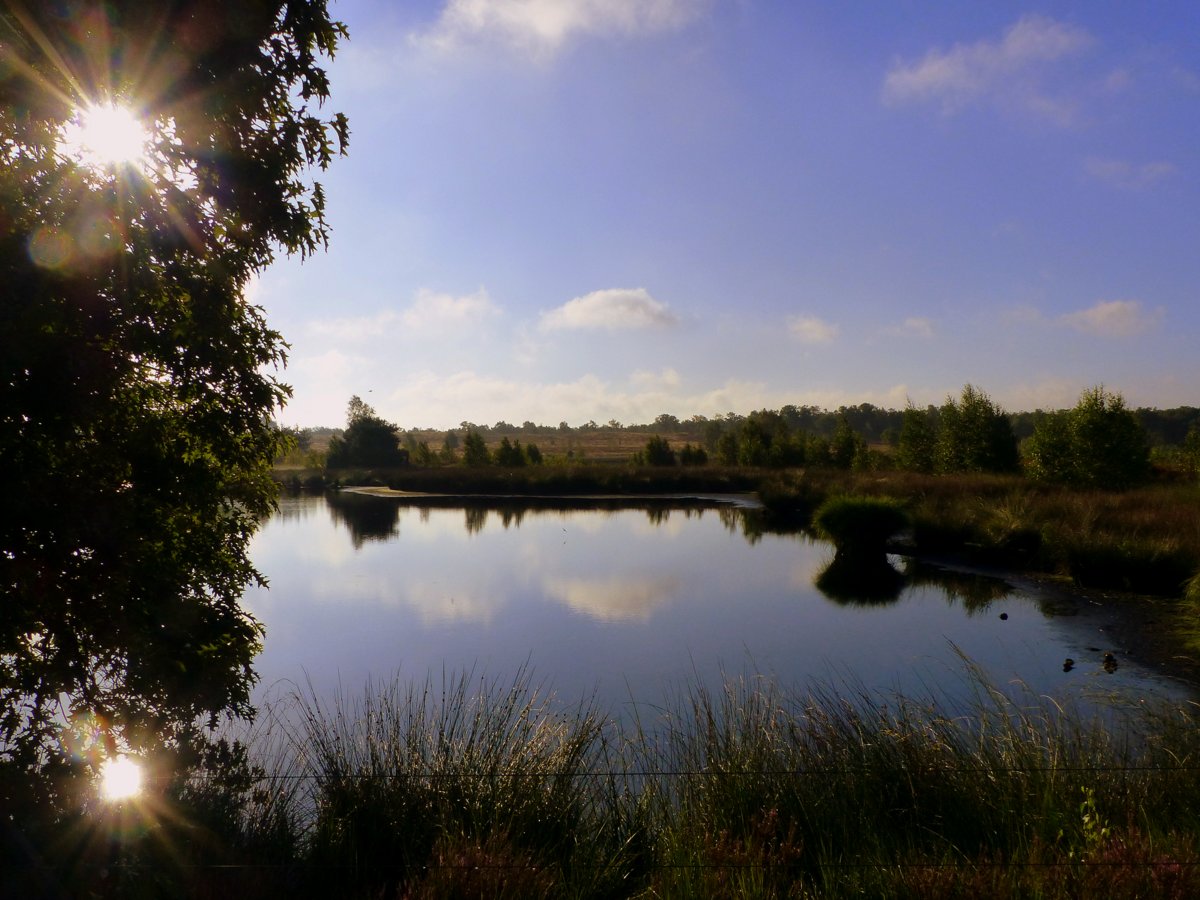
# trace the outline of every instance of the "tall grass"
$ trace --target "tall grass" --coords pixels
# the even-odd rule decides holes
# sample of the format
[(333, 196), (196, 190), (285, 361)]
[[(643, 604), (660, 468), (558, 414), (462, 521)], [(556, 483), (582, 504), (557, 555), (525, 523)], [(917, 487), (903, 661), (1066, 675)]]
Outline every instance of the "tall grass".
[(608, 809), (613, 777), (606, 775), (606, 720), (587, 704), (571, 710), (558, 709), (521, 674), (507, 686), (462, 675), (437, 686), (431, 680), (405, 687), (395, 681), (352, 702), (342, 697), (327, 705), (311, 692), (295, 701), (301, 724), (296, 750), (311, 778), (311, 830), (306, 840), (314, 884), (327, 891), (400, 892), (407, 896), (442, 896), (444, 891), (479, 890), (481, 896), (549, 896), (551, 886), (568, 883), (602, 896), (604, 884), (616, 876), (627, 835)]
[(967, 699), (891, 697), (841, 684), (789, 690), (756, 675), (730, 680), (718, 691), (688, 684), (645, 719), (619, 722), (586, 704), (568, 708), (554, 702), (522, 673), (510, 683), (463, 675), (408, 685), (396, 681), (351, 698), (323, 701), (309, 690), (278, 710), (268, 770), (255, 792), (233, 791), (246, 822), (273, 803), (273, 827), (288, 826), (268, 879), (248, 866), (242, 876), (195, 865), (191, 885), (177, 896), (218, 896), (215, 884), (240, 896), (647, 898), (694, 897), (1186, 897), (1200, 895), (1200, 807), (1200, 715), (1194, 706), (1114, 712), (1100, 721), (1034, 696), (993, 687), (966, 663)]
[[(1188, 726), (1168, 718), (1155, 721), (1151, 732), (1114, 730), (1029, 696), (1020, 702), (976, 679), (975, 702), (957, 715), (947, 715), (938, 703), (898, 697), (887, 703), (865, 693), (849, 697), (826, 690), (792, 696), (760, 683), (733, 681), (715, 695), (696, 688), (681, 708), (667, 740), (650, 748), (653, 768), (691, 774), (656, 784), (654, 813), (661, 861), (651, 880), (651, 896), (905, 896), (939, 888), (966, 897), (980, 870), (1007, 869), (1008, 887), (1022, 886), (1018, 894), (1070, 895), (1045, 876), (1058, 868), (1085, 869), (1105, 857), (1106, 879), (1126, 879), (1133, 888), (1115, 896), (1140, 896), (1146, 869), (1130, 855), (1156, 847), (1196, 863), (1192, 834), (1198, 818), (1183, 798), (1197, 787), (1196, 755), (1200, 742)], [(1189, 866), (1179, 876), (1200, 889), (1200, 872)], [(991, 896), (1010, 896), (1007, 887)]]

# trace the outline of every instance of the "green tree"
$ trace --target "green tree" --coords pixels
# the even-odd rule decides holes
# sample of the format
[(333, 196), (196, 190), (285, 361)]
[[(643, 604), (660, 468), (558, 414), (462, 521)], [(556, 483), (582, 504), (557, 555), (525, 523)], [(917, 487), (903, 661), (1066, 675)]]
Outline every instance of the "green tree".
[(649, 439), (641, 455), (643, 463), (650, 466), (674, 466), (676, 462), (676, 455), (666, 439), (658, 435), (654, 435)]
[(492, 462), (491, 455), (479, 431), (470, 427), (463, 441), (463, 449), (462, 460), (465, 465), (473, 467), (487, 466)]
[(347, 427), (343, 435), (331, 440), (327, 460), (327, 467), (333, 469), (353, 467), (396, 467), (406, 465), (409, 460), (409, 451), (399, 447), (398, 429), (395, 424), (379, 417), (371, 406), (362, 401), (358, 396), (353, 396), (348, 404)]
[(937, 458), (937, 444), (936, 411), (931, 407), (927, 410), (920, 410), (910, 402), (905, 408), (897, 442), (896, 461), (899, 467), (906, 470), (931, 474), (935, 469)]
[(538, 446), (531, 442), (526, 445), (525, 452), (527, 458), (530, 465), (542, 465), (544, 461), (543, 455)]
[(1026, 447), (1027, 466), (1032, 477), (1084, 487), (1121, 490), (1130, 487), (1146, 479), (1149, 473), (1149, 447), (1144, 430), (1137, 418), (1125, 405), (1123, 398), (1098, 386), (1084, 392), (1073, 410), (1048, 415), (1038, 421)]
[(864, 456), (867, 448), (865, 440), (851, 426), (846, 416), (843, 414), (839, 416), (837, 427), (830, 442), (829, 449), (830, 458), (834, 467), (842, 469), (851, 469), (857, 457)]
[(724, 466), (734, 466), (738, 464), (739, 456), (739, 442), (737, 434), (731, 429), (720, 434), (715, 443), (715, 451), (718, 462)]
[(963, 389), (960, 398), (949, 397), (940, 409), (937, 448), (938, 470), (942, 472), (1008, 472), (1017, 470), (1019, 460), (1016, 440), (1008, 417), (1000, 407), (991, 401), (987, 394), (968, 383)]
[[(324, 194), (305, 174), (345, 149), (346, 119), (318, 113), (330, 90), (321, 62), (345, 31), (329, 19), (324, 0), (239, 3), (64, 0), (0, 5), (0, 468), (5, 478), (0, 540), (0, 806), (7, 824), (66, 803), (65, 788), (81, 763), (119, 747), (180, 749), (199, 740), (205, 723), (227, 713), (248, 714), (260, 625), (238, 602), (246, 586), (260, 579), (246, 552), (252, 535), (275, 501), (269, 468), (284, 439), (270, 422), (289, 392), (273, 375), (284, 362), (285, 344), (243, 292), (278, 251), (306, 256), (325, 244)], [(137, 108), (149, 135), (145, 161), (108, 164), (79, 155), (63, 140), (66, 126), (92, 104)]]
[(1075, 451), (1071, 425), (1070, 411), (1062, 410), (1044, 413), (1036, 419), (1033, 432), (1024, 445), (1024, 463), (1028, 475), (1036, 480), (1063, 483), (1072, 483), (1075, 477), (1074, 460)]
[(526, 465), (526, 457), (519, 441), (510, 442), (506, 435), (501, 441), (494, 454), (494, 460), (496, 465), (504, 467), (520, 467)]
[(706, 464), (708, 460), (708, 455), (702, 446), (695, 446), (686, 442), (679, 452), (679, 461), (682, 466), (701, 466)]

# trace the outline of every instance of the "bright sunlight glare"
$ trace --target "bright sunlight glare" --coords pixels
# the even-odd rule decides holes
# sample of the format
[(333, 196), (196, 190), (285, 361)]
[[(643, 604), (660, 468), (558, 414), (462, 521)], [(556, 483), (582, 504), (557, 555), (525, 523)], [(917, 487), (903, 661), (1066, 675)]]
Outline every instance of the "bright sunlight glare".
[(150, 141), (150, 136), (146, 128), (131, 109), (122, 105), (102, 103), (81, 108), (64, 127), (61, 144), (67, 154), (92, 169), (116, 168), (123, 165), (141, 166), (145, 164)]
[(131, 758), (123, 756), (106, 760), (101, 767), (101, 792), (107, 800), (116, 801), (130, 798), (137, 795), (141, 789), (142, 777), (141, 767)]

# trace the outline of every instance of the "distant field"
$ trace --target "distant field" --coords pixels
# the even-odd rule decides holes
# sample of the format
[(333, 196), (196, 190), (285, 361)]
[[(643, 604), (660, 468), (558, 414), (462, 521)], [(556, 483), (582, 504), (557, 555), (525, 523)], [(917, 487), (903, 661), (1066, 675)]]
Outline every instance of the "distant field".
[[(636, 453), (644, 449), (649, 438), (657, 433), (677, 449), (689, 442), (695, 444), (700, 442), (681, 433), (644, 431), (605, 430), (601, 431), (562, 433), (520, 433), (508, 436), (510, 441), (517, 440), (524, 446), (534, 442), (545, 456), (565, 456), (571, 451), (575, 456), (594, 461), (626, 461)], [(503, 435), (486, 435), (485, 439), (489, 449), (493, 449), (501, 443)], [(438, 435), (439, 446), (442, 438)]]

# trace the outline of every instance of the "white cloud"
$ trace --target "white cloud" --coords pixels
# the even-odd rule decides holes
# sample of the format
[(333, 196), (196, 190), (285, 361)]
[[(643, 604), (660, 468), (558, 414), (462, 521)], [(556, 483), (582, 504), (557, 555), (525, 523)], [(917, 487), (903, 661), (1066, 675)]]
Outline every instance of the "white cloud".
[(679, 373), (672, 368), (665, 368), (657, 372), (646, 370), (638, 370), (631, 374), (629, 380), (632, 385), (641, 390), (666, 389), (674, 389), (680, 387), (681, 381)]
[(653, 298), (644, 288), (629, 289), (611, 289), (596, 291), (571, 300), (564, 305), (542, 315), (539, 326), (544, 331), (586, 329), (618, 330), (641, 329), (674, 325), (678, 320), (666, 305)]
[(400, 318), (405, 326), (418, 330), (441, 329), (447, 327), (460, 327), (476, 323), (499, 312), (485, 289), (481, 287), (476, 293), (457, 297), (424, 289), (419, 290), (413, 303), (403, 311)]
[(458, 297), (425, 289), (419, 290), (413, 302), (402, 310), (385, 309), (373, 315), (314, 321), (308, 324), (309, 335), (345, 342), (359, 342), (383, 336), (396, 329), (426, 332), (470, 327), (499, 312), (485, 289), (480, 288), (476, 293)]
[(1070, 121), (1074, 113), (1071, 104), (1048, 97), (1039, 85), (1037, 75), (1041, 67), (1077, 54), (1093, 43), (1090, 34), (1084, 29), (1043, 16), (1031, 14), (1024, 16), (1006, 30), (1000, 39), (956, 44), (948, 50), (932, 49), (918, 63), (896, 63), (885, 77), (883, 98), (888, 103), (930, 102), (939, 104), (945, 113), (954, 113), (974, 102), (986, 100), (1007, 104), (1012, 103), (1062, 123)]
[(585, 36), (642, 36), (678, 29), (698, 17), (708, 5), (708, 0), (448, 0), (437, 22), (420, 40), (440, 49), (452, 49), (463, 44), (495, 42), (542, 55), (552, 55), (573, 39)]
[(1146, 331), (1157, 326), (1163, 318), (1162, 308), (1144, 313), (1140, 301), (1132, 300), (1101, 301), (1090, 308), (1061, 316), (1059, 320), (1062, 324), (1084, 332), (1107, 337), (1129, 337)]
[(1177, 169), (1173, 164), (1164, 161), (1154, 162), (1137, 165), (1121, 160), (1092, 157), (1084, 161), (1084, 171), (1092, 178), (1118, 188), (1127, 189), (1137, 189), (1149, 186), (1176, 173)]
[(345, 343), (351, 343), (365, 340), (375, 337), (391, 328), (401, 317), (395, 310), (384, 310), (374, 315), (325, 320), (314, 320), (307, 324), (307, 332), (311, 335), (322, 338), (330, 339)]
[(1077, 377), (1047, 377), (1039, 381), (1017, 383), (1004, 392), (1004, 406), (1012, 410), (1030, 411), (1040, 409), (1049, 411), (1069, 408), (1075, 405), (1085, 385)]
[(797, 339), (803, 343), (810, 344), (830, 343), (835, 339), (839, 331), (838, 326), (815, 317), (807, 316), (793, 316), (788, 318), (788, 330)]
[(930, 319), (923, 317), (908, 317), (901, 324), (887, 328), (886, 333), (892, 337), (931, 338), (934, 334), (933, 324)]
[[(589, 420), (648, 423), (664, 411), (684, 418), (698, 413), (709, 417), (761, 408), (778, 408), (786, 404), (811, 405), (831, 409), (865, 402), (902, 409), (911, 390), (905, 383), (877, 390), (815, 390), (810, 387), (770, 386), (762, 382), (732, 379), (696, 390), (661, 382), (640, 387), (632, 377), (616, 383), (591, 373), (570, 381), (546, 381), (514, 379), (468, 371), (445, 374), (428, 372), (407, 375), (395, 391), (376, 391), (371, 401), (382, 416), (409, 426), (443, 428), (457, 426), (462, 420), (491, 423), (499, 419), (553, 424), (564, 420), (575, 426)], [(348, 389), (343, 391), (336, 408), (343, 408)], [(945, 395), (944, 390), (930, 394), (937, 401)]]

